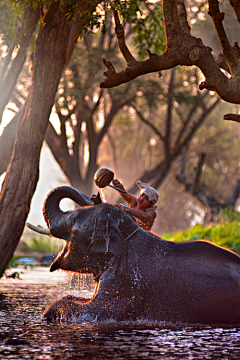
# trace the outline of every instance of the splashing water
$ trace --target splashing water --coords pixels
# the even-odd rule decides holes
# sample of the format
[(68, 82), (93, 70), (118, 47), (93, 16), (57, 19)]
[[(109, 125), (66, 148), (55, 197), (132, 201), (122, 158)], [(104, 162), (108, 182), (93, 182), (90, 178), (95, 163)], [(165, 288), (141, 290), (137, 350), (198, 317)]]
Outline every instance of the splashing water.
[(103, 202), (103, 203), (107, 203), (105, 192), (105, 190), (104, 192), (105, 188), (100, 188), (100, 195)]
[(69, 279), (69, 285), (67, 288), (68, 293), (72, 295), (88, 298), (90, 298), (93, 296), (95, 289), (95, 285), (93, 279), (93, 275), (91, 274), (71, 273)]

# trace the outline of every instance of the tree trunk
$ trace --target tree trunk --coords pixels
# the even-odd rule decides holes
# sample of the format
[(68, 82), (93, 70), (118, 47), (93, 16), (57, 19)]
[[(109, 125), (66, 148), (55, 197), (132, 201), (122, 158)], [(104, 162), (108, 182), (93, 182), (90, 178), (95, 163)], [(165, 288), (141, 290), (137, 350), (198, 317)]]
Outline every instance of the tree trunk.
[(13, 254), (22, 233), (29, 210), (31, 199), (33, 195), (38, 181), (39, 173), (39, 161), (40, 153), (51, 110), (54, 103), (54, 98), (65, 61), (66, 57), (66, 51), (69, 34), (69, 26), (65, 15), (69, 9), (60, 6), (60, 1), (52, 2), (46, 13), (39, 30), (34, 57), (32, 85), (30, 91), (19, 127), (17, 137), (14, 146), (10, 164), (7, 170), (1, 193), (0, 202), (0, 220), (1, 225), (0, 236), (0, 276), (2, 275)]
[[(8, 65), (5, 69), (1, 74), (1, 88), (3, 89), (1, 93), (0, 104), (0, 122), (1, 124), (2, 115), (6, 105), (8, 103), (12, 93), (17, 81), (18, 77), (26, 58), (26, 52), (31, 40), (34, 31), (40, 16), (40, 11), (39, 7), (35, 8), (30, 5), (25, 6), (22, 18), (22, 22), (21, 26), (22, 30), (20, 44), (17, 55), (14, 59), (10, 68), (10, 70)], [(9, 61), (11, 56), (11, 51), (10, 54)]]
[(24, 105), (22, 105), (22, 106), (7, 126), (4, 127), (2, 134), (0, 137), (0, 175), (1, 175), (5, 172), (10, 161), (11, 156), (18, 128), (22, 115), (23, 115)]

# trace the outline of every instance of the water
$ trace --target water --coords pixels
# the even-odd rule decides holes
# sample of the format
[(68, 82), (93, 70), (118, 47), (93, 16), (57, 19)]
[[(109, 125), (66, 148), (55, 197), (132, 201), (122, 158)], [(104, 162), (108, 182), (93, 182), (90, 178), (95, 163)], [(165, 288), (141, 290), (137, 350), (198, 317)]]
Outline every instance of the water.
[(95, 323), (69, 324), (47, 324), (41, 321), (41, 316), (46, 307), (52, 302), (64, 295), (71, 293), (80, 293), (85, 282), (89, 287), (83, 292), (87, 297), (92, 290), (87, 284), (89, 279), (81, 280), (72, 276), (68, 277), (62, 272), (49, 273), (49, 268), (37, 267), (33, 269), (23, 270), (25, 274), (21, 274), (21, 280), (15, 279), (1, 279), (0, 284), (0, 359), (45, 359), (50, 360), (67, 359), (71, 360), (78, 359), (98, 359), (102, 360), (111, 359), (121, 360), (142, 359), (193, 359), (240, 359), (240, 328), (233, 327), (223, 328), (178, 326), (172, 326), (165, 324), (149, 324), (145, 323), (125, 324), (108, 323), (102, 324)]
[(105, 188), (100, 188), (100, 195), (103, 203), (107, 203), (105, 192)]

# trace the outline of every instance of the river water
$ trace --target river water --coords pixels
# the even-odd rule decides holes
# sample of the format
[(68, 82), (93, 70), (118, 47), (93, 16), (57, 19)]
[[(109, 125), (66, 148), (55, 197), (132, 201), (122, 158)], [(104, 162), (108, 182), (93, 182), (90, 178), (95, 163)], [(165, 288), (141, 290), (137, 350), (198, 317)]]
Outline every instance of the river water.
[(37, 267), (31, 269), (24, 270), (19, 279), (0, 279), (0, 359), (46, 359), (50, 360), (67, 359), (114, 359), (118, 360), (143, 359), (225, 359), (240, 359), (240, 327), (214, 328), (207, 326), (203, 327), (175, 326), (164, 324), (133, 323), (129, 324), (103, 323), (105, 324), (94, 323), (48, 324), (41, 321), (41, 315), (49, 304), (63, 295), (83, 293), (88, 296), (92, 290), (88, 278), (79, 279), (69, 277), (62, 272), (49, 273), (49, 268)]

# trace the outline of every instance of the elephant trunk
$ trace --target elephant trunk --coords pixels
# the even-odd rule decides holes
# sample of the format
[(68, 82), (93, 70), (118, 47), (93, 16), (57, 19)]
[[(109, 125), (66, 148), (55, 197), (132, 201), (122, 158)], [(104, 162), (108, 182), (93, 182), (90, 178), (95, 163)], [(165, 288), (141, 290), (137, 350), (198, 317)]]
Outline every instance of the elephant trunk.
[(44, 218), (53, 236), (64, 238), (65, 235), (61, 225), (64, 223), (64, 220), (67, 213), (61, 210), (59, 206), (61, 199), (68, 198), (72, 200), (82, 207), (85, 206), (94, 205), (94, 202), (81, 192), (74, 188), (66, 186), (61, 186), (63, 187), (58, 187), (49, 193), (45, 200), (43, 207), (43, 212)]

